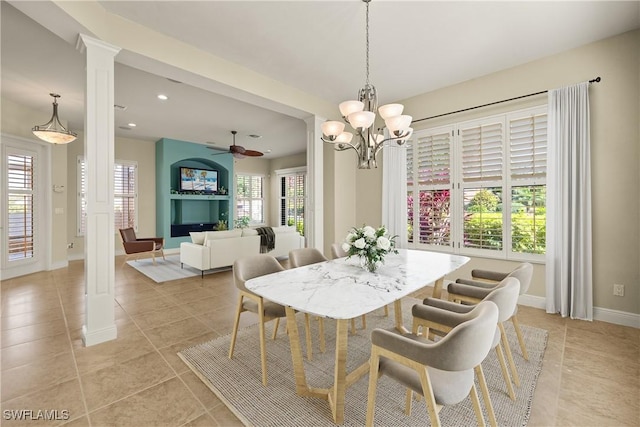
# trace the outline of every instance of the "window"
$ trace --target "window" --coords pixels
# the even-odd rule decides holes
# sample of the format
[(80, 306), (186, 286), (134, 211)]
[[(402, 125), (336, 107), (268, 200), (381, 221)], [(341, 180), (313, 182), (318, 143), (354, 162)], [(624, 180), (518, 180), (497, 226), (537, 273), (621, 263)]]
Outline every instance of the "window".
[(34, 258), (34, 157), (29, 155), (8, 154), (6, 158), (7, 172), (7, 198), (8, 220), (8, 262)]
[(541, 259), (545, 252), (546, 220), (546, 172), (547, 128), (546, 106), (416, 132), (407, 147), (407, 178), (408, 240), (411, 247), (441, 250), (472, 255), (504, 258)]
[(304, 236), (304, 223), (306, 192), (306, 168), (302, 169), (295, 169), (284, 171), (277, 171), (280, 184), (280, 225), (295, 226), (297, 231)]
[[(116, 161), (114, 164), (114, 226), (116, 230), (131, 227), (137, 230), (137, 163), (129, 161)], [(84, 158), (78, 157), (78, 207), (79, 211), (77, 220), (78, 224), (78, 235), (81, 236), (85, 234), (86, 230), (86, 165)]]
[(242, 175), (237, 175), (236, 200), (236, 218), (240, 218), (246, 216), (250, 218), (250, 222), (254, 224), (264, 224), (264, 201), (263, 182), (264, 180), (262, 176)]

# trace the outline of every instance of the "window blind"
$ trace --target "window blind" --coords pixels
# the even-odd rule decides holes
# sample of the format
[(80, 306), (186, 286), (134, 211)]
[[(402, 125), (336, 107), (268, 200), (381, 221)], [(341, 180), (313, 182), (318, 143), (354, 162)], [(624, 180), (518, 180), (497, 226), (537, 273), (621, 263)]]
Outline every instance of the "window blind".
[(420, 185), (433, 184), (448, 184), (450, 181), (450, 154), (451, 134), (448, 132), (436, 134), (417, 138), (418, 149), (417, 154), (418, 182)]
[(546, 177), (547, 157), (547, 114), (532, 114), (528, 116), (511, 119), (509, 123), (510, 163), (510, 174), (512, 179), (540, 178)]
[(467, 127), (462, 127), (460, 130), (462, 150), (462, 176), (463, 182), (472, 182), (494, 180), (501, 180), (503, 173), (503, 122), (496, 122)]
[[(134, 162), (122, 162), (114, 164), (114, 225), (115, 229), (127, 228), (131, 227), (136, 228), (137, 192), (137, 164)], [(86, 173), (86, 162), (84, 158), (78, 158), (78, 201), (79, 209), (77, 221), (78, 227), (78, 235), (82, 237), (86, 232), (87, 201), (86, 194), (87, 190)]]
[(7, 197), (8, 219), (8, 261), (15, 261), (34, 257), (34, 157), (27, 155), (17, 155), (9, 154), (7, 158)]

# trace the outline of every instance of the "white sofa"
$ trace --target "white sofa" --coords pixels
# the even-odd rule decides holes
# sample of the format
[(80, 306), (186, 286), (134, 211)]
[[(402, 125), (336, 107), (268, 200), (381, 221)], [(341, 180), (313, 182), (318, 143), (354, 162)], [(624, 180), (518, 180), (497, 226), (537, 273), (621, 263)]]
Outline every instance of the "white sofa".
[[(234, 261), (241, 257), (260, 253), (260, 246), (261, 238), (255, 229), (245, 228), (223, 231), (190, 232), (192, 242), (183, 242), (180, 246), (180, 259), (181, 265), (187, 265), (203, 271), (233, 265)], [(304, 238), (292, 227), (272, 227), (275, 235), (275, 248), (266, 254), (276, 257), (288, 256), (289, 251), (305, 247)]]

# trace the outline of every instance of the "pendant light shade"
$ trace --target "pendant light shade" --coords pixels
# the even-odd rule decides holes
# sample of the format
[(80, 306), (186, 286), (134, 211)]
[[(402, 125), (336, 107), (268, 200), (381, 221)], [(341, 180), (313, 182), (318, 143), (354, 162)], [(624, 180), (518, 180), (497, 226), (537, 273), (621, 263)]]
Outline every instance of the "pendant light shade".
[(49, 94), (54, 98), (53, 107), (53, 114), (50, 120), (46, 123), (42, 125), (37, 125), (33, 127), (32, 131), (35, 136), (44, 141), (55, 144), (66, 144), (72, 142), (77, 138), (77, 134), (65, 128), (61, 123), (58, 117), (57, 100), (60, 96), (59, 94), (51, 93)]

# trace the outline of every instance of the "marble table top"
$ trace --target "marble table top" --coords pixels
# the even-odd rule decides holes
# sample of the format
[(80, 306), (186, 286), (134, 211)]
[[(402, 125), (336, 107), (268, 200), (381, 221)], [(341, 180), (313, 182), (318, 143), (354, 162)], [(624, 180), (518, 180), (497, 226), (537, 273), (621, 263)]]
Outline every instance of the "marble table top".
[(342, 258), (283, 271), (248, 280), (245, 285), (250, 290), (268, 300), (317, 316), (338, 319), (350, 319), (363, 315), (397, 300), (434, 282), (468, 262), (468, 257), (425, 251), (400, 249), (398, 254), (388, 254), (383, 265), (372, 274), (362, 268), (358, 258)]

